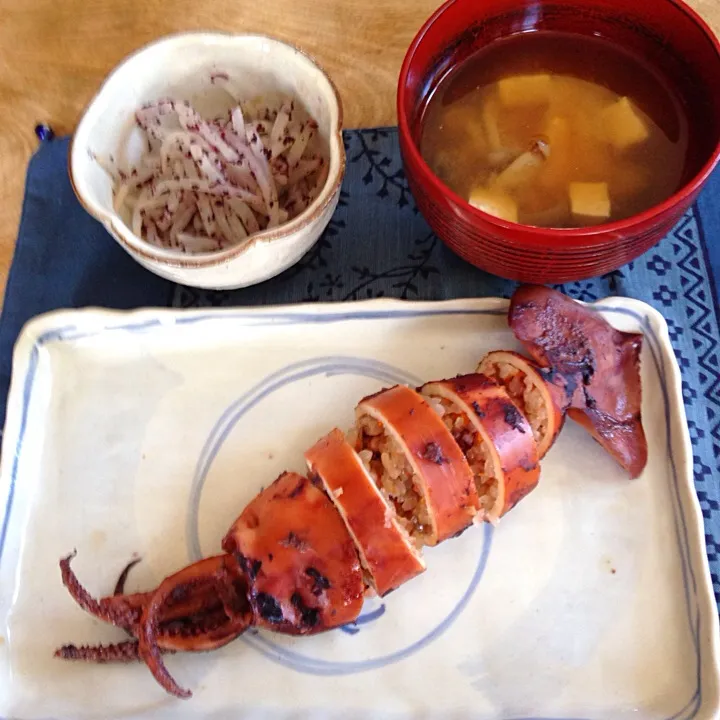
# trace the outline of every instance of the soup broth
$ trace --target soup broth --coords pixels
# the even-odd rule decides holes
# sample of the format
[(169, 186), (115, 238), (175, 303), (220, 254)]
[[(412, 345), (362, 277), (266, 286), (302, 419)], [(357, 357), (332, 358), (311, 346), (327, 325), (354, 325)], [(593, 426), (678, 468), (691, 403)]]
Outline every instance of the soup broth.
[(601, 39), (562, 33), (542, 31), (517, 35), (494, 43), (472, 56), (440, 82), (425, 108), (420, 150), (431, 169), (450, 188), (477, 207), (506, 220), (544, 227), (581, 227), (622, 219), (647, 209), (671, 196), (682, 183), (688, 148), (687, 126), (679, 101), (667, 83), (641, 61)]

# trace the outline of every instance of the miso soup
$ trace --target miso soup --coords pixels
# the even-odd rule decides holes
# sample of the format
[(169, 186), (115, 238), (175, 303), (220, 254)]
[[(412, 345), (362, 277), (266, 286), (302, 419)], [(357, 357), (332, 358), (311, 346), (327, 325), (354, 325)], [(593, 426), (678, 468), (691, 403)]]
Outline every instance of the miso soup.
[(622, 219), (647, 209), (671, 196), (682, 183), (688, 150), (687, 124), (680, 102), (667, 82), (639, 59), (601, 39), (563, 33), (543, 31), (522, 34), (493, 43), (470, 58), (439, 82), (425, 109), (420, 151), (434, 172), (447, 186), (477, 207), (506, 220), (544, 227), (580, 227)]

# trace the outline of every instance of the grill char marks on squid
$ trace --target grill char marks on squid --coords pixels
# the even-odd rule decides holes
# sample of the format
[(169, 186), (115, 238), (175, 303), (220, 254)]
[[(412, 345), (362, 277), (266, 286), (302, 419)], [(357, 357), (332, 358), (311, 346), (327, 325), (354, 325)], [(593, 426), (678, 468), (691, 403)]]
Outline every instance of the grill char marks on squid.
[(394, 503), (399, 518), (405, 520), (408, 530), (418, 545), (434, 545), (465, 530), (478, 510), (478, 499), (472, 472), (460, 448), (440, 418), (417, 391), (405, 386), (399, 385), (363, 399), (356, 408), (357, 447), (361, 455), (370, 453), (369, 467), (379, 486)]
[(362, 571), (355, 546), (342, 519), (326, 494), (308, 479), (295, 473), (284, 473), (249, 504), (233, 525), (223, 541), (223, 550), (237, 558), (243, 568), (253, 567), (257, 569), (250, 591), (250, 602), (255, 613), (255, 625), (280, 632), (298, 635), (313, 634), (354, 621), (360, 613), (365, 588)]
[(316, 443), (305, 455), (310, 471), (318, 477), (343, 518), (358, 549), (362, 563), (377, 594), (382, 596), (425, 570), (425, 564), (420, 553), (415, 547), (409, 535), (398, 522), (392, 503), (385, 498), (353, 448), (339, 429), (335, 429)]
[(548, 380), (559, 390), (568, 415), (590, 432), (593, 436), (633, 478), (641, 473), (647, 461), (647, 441), (642, 427), (640, 361), (642, 334), (622, 332), (614, 328), (597, 312), (551, 289), (541, 286), (523, 285), (515, 293), (511, 301), (508, 318), (512, 330), (536, 362), (548, 370)]
[(503, 386), (513, 402), (527, 419), (537, 442), (539, 458), (542, 459), (555, 442), (564, 423), (565, 415), (564, 408), (565, 404), (562, 391), (546, 379), (550, 375), (534, 362), (513, 351), (494, 351), (487, 354), (480, 362), (476, 372), (486, 375)]
[(537, 444), (528, 421), (513, 402), (503, 387), (482, 374), (471, 374), (424, 385), (421, 390), (430, 400), (462, 448), (473, 471), (480, 504), (479, 519), (496, 522), (537, 486), (540, 472)]

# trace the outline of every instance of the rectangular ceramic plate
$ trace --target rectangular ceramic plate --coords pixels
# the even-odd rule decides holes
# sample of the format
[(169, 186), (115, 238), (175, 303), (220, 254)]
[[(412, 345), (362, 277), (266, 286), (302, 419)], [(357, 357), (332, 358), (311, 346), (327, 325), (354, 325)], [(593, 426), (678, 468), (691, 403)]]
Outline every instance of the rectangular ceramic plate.
[(685, 719), (718, 717), (718, 612), (711, 592), (678, 371), (662, 316), (641, 302), (613, 298), (597, 306), (613, 326), (646, 334), (642, 356), (643, 414), (650, 452), (646, 472), (632, 482), (581, 428), (569, 421), (544, 463), (540, 486), (495, 528), (477, 528), (426, 552), (428, 571), (383, 600), (368, 602), (357, 625), (307, 639), (250, 633), (214, 653), (168, 657), (171, 672), (196, 694), (187, 702), (166, 696), (142, 665), (88, 665), (54, 660), (52, 651), (61, 644), (111, 642), (124, 638), (121, 632), (92, 619), (75, 605), (61, 584), (57, 560), (76, 548), (75, 571), (93, 594), (107, 594), (134, 552), (144, 559), (132, 574), (129, 589), (147, 589), (198, 556), (219, 553), (221, 537), (249, 500), (284, 469), (303, 470), (302, 451), (333, 426), (350, 426), (355, 403), (364, 395), (397, 382), (415, 383), (472, 371), (486, 350), (518, 347), (505, 321), (506, 301), (489, 299), (430, 303), (391, 301), (206, 312), (143, 311), (126, 314), (92, 310), (54, 313), (31, 322), (18, 341), (2, 458), (0, 561), (0, 716), (18, 718), (407, 718)]

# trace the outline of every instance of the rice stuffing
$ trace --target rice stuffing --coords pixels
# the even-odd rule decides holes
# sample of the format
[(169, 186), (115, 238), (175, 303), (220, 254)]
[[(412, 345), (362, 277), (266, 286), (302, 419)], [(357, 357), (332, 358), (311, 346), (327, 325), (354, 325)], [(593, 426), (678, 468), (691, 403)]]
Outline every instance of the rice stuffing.
[(426, 396), (427, 401), (441, 417), (444, 423), (453, 436), (465, 456), (472, 471), (483, 514), (489, 513), (494, 506), (498, 495), (498, 481), (494, 476), (491, 458), (485, 441), (464, 412), (448, 399), (435, 396)]
[(512, 401), (518, 406), (530, 425), (537, 443), (540, 443), (547, 433), (548, 429), (548, 417), (546, 404), (542, 394), (527, 374), (508, 363), (494, 363), (488, 368), (484, 370), (485, 374), (499, 381), (505, 388)]
[(432, 531), (432, 524), (424, 497), (417, 490), (418, 483), (415, 474), (402, 449), (392, 437), (386, 433), (381, 423), (368, 415), (362, 415), (358, 419), (354, 428), (348, 433), (347, 438), (357, 451), (360, 458), (381, 492), (395, 510), (397, 519), (401, 526), (410, 536), (418, 547), (424, 546)]

